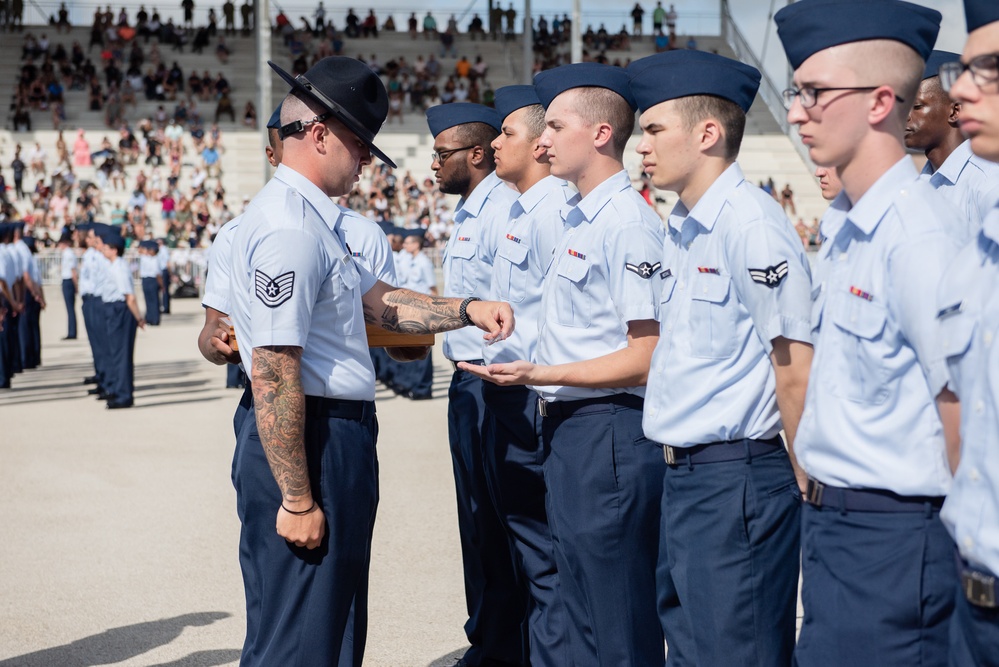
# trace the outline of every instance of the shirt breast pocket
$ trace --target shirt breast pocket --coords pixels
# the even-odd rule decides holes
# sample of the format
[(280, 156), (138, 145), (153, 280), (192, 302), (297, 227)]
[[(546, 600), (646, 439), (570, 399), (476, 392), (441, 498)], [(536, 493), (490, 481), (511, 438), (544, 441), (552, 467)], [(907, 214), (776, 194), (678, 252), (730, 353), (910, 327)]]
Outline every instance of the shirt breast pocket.
[(337, 261), (331, 276), (331, 284), (336, 312), (335, 331), (343, 335), (355, 335), (360, 333), (364, 330), (363, 315), (359, 292), (360, 274), (353, 260)]
[(465, 294), (470, 295), (475, 292), (478, 285), (478, 273), (476, 263), (477, 245), (467, 241), (456, 241), (448, 251), (450, 280), (449, 281), (449, 288), (453, 294)]
[(560, 263), (557, 268), (557, 319), (560, 324), (566, 326), (585, 328), (589, 326), (591, 313), (591, 297), (587, 292), (587, 277), (591, 266), (584, 260), (577, 258), (567, 258)]
[(698, 274), (691, 283), (691, 352), (694, 357), (717, 359), (726, 358), (734, 354), (737, 348), (737, 338), (734, 334), (736, 312), (730, 298), (731, 280), (729, 276), (714, 274)]
[(837, 338), (841, 353), (839, 379), (848, 381), (831, 383), (830, 390), (833, 394), (855, 401), (872, 404), (882, 404), (888, 397), (883, 359), (890, 353), (883, 340), (887, 319), (887, 310), (883, 305), (855, 296), (842, 295), (831, 305), (829, 316), (840, 332)]
[(497, 270), (494, 274), (498, 282), (497, 293), (500, 299), (514, 303), (518, 303), (524, 300), (526, 294), (527, 276), (528, 271), (527, 262), (529, 251), (527, 246), (506, 239), (498, 249)]

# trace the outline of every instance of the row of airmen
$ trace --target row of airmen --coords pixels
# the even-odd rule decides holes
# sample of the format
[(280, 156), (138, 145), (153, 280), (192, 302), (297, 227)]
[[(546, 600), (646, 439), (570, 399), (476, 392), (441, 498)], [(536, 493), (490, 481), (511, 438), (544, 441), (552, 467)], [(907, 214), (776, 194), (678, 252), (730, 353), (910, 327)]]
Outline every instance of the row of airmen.
[[(900, 0), (803, 0), (779, 11), (774, 18), (795, 78), (784, 100), (811, 157), (838, 189), (821, 224), (822, 248), (813, 268), (779, 205), (744, 178), (737, 161), (746, 115), (761, 82), (754, 68), (706, 52), (667, 52), (636, 61), (624, 70), (584, 62), (540, 73), (533, 84), (497, 90), (495, 110), (471, 104), (441, 105), (426, 113), (434, 141), (433, 167), (442, 192), (461, 196), (444, 259), (444, 298), (389, 287), (362, 262), (355, 214), (328, 200), (347, 191), (372, 154), (392, 163), (373, 143), (388, 108), (380, 81), (351, 59), (327, 58), (296, 78), (271, 65), (292, 87), (275, 126), (286, 159), (244, 215), (228, 224), (228, 247), (213, 252), (214, 294), (231, 318), (253, 383), (237, 411), (233, 476), (242, 528), (240, 551), (249, 616), (242, 664), (362, 664), (368, 569), (377, 491), (372, 369), (361, 321), (404, 332), (446, 331), (443, 354), (454, 364), (448, 414), (468, 612), (466, 665), (999, 665), (999, 467), (995, 352), (998, 198), (996, 192), (999, 7), (984, 0), (964, 0), (970, 36), (963, 57), (933, 51), (941, 14)], [(642, 166), (654, 185), (680, 196), (665, 226), (632, 187), (621, 158), (640, 110)], [(236, 360), (228, 327), (209, 319), (201, 340), (206, 357)], [(906, 139), (930, 158), (921, 176), (906, 153)], [(800, 564), (804, 620), (795, 641), (795, 606)]]
[(12, 376), (25, 370), (36, 368), (41, 362), (40, 312), (46, 305), (39, 266), (34, 255), (37, 251), (34, 238), (24, 235), (24, 222), (0, 222), (0, 389), (10, 389)]

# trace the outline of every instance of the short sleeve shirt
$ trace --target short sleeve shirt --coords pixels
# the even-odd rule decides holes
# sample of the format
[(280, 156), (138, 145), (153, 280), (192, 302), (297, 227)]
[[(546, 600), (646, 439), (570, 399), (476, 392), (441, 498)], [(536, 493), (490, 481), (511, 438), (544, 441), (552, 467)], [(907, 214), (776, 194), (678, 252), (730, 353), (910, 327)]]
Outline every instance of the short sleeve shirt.
[(233, 236), (240, 223), (242, 216), (237, 216), (219, 230), (209, 251), (208, 270), (205, 283), (205, 290), (202, 299), (202, 305), (228, 315), (231, 311), (230, 297), (231, 279), (231, 260)]
[(61, 254), (61, 279), (65, 280), (73, 278), (73, 271), (78, 267), (78, 259), (73, 249), (66, 247)]
[(652, 440), (677, 447), (748, 438), (763, 439), (775, 436), (782, 428), (776, 401), (776, 380), (770, 357), (773, 340), (779, 337), (810, 343), (811, 278), (809, 264), (796, 231), (776, 201), (746, 179), (737, 163), (732, 165), (710, 186), (691, 211), (678, 202), (669, 218), (662, 262), (652, 281), (660, 290), (660, 338), (651, 363), (643, 419), (644, 434)]
[[(517, 192), (505, 184), (493, 172), (483, 179), (467, 197), (459, 202), (454, 215), (455, 226), (443, 253), (444, 295), (457, 298), (484, 297), (489, 294), (494, 259), (500, 237), (509, 217), (511, 205), (517, 196)], [(452, 361), (481, 359), (482, 332), (472, 326), (445, 333), (443, 347), (444, 355)]]
[(103, 284), (103, 290), (101, 294), (102, 301), (106, 303), (113, 303), (125, 301), (126, 296), (133, 294), (132, 276), (128, 261), (121, 256), (112, 262), (108, 262), (105, 272), (106, 278)]
[(301, 372), (304, 394), (352, 400), (374, 400), (374, 373), (367, 345), (361, 298), (376, 282), (375, 277), (352, 258), (342, 241), (339, 228), (344, 213), (316, 185), (286, 165), (280, 165), (274, 176), (250, 203), (234, 236), (232, 248), (231, 311), (244, 364), (252, 370), (253, 349), (266, 346), (302, 347)]
[(963, 215), (960, 219), (954, 220), (950, 223), (960, 245), (970, 243), (977, 235), (985, 215), (999, 199), (999, 165), (974, 155), (971, 150), (970, 140), (966, 140), (951, 153), (938, 170), (934, 172), (931, 164), (927, 162), (921, 174), (922, 178), (960, 210)]
[(947, 266), (958, 251), (949, 224), (961, 214), (921, 179), (908, 155), (890, 169), (852, 206), (844, 191), (835, 199), (821, 222), (822, 245), (813, 272), (812, 336), (815, 349), (804, 409), (796, 438), (796, 456), (806, 472), (823, 482), (842, 487), (883, 489), (910, 496), (944, 496), (951, 480), (935, 398), (947, 383), (946, 367), (938, 346), (936, 293)]
[[(626, 171), (622, 170), (596, 187), (583, 199), (578, 193), (560, 209), (563, 230), (546, 272), (543, 286), (539, 338), (534, 361), (547, 366), (598, 358), (627, 347), (628, 324), (633, 321), (657, 320), (658, 295), (653, 280), (659, 269), (664, 233), (661, 219), (633, 187)], [(545, 400), (575, 400), (624, 393), (644, 396), (645, 387), (609, 389), (546, 386), (534, 388)]]
[(396, 270), (391, 245), (382, 229), (374, 222), (350, 209), (338, 206), (343, 215), (339, 228), (346, 246), (352, 257), (379, 280), (391, 285), (396, 285)]

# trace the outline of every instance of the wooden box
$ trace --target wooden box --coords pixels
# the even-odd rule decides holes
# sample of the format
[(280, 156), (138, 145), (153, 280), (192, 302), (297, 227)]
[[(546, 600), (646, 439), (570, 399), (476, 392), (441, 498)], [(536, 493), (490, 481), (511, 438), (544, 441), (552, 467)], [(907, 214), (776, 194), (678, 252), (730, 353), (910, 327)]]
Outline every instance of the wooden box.
[(435, 342), (435, 336), (432, 334), (407, 334), (390, 332), (374, 325), (366, 324), (366, 330), (369, 348), (386, 347), (418, 347), (433, 346)]

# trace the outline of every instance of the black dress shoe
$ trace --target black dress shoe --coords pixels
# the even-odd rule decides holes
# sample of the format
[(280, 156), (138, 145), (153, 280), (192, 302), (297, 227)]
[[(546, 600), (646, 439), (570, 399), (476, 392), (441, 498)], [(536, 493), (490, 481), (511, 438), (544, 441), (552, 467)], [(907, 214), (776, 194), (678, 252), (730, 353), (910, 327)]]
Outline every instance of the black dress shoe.
[(112, 409), (110, 410), (129, 408), (133, 406), (133, 401), (131, 400), (120, 401), (112, 400), (107, 401), (107, 409)]
[(76, 340), (78, 338), (75, 336), (69, 336), (61, 338), (62, 341), (72, 340)]
[(92, 388), (87, 391), (88, 395), (98, 395), (103, 393), (103, 390), (99, 387), (94, 387), (96, 388)]
[(429, 393), (425, 394), (418, 394), (411, 392), (407, 392), (406, 397), (412, 400), (417, 401), (432, 400), (433, 398), (432, 394)]
[(83, 380), (83, 384), (96, 384), (98, 383), (98, 379), (96, 375), (92, 376), (89, 376)]

